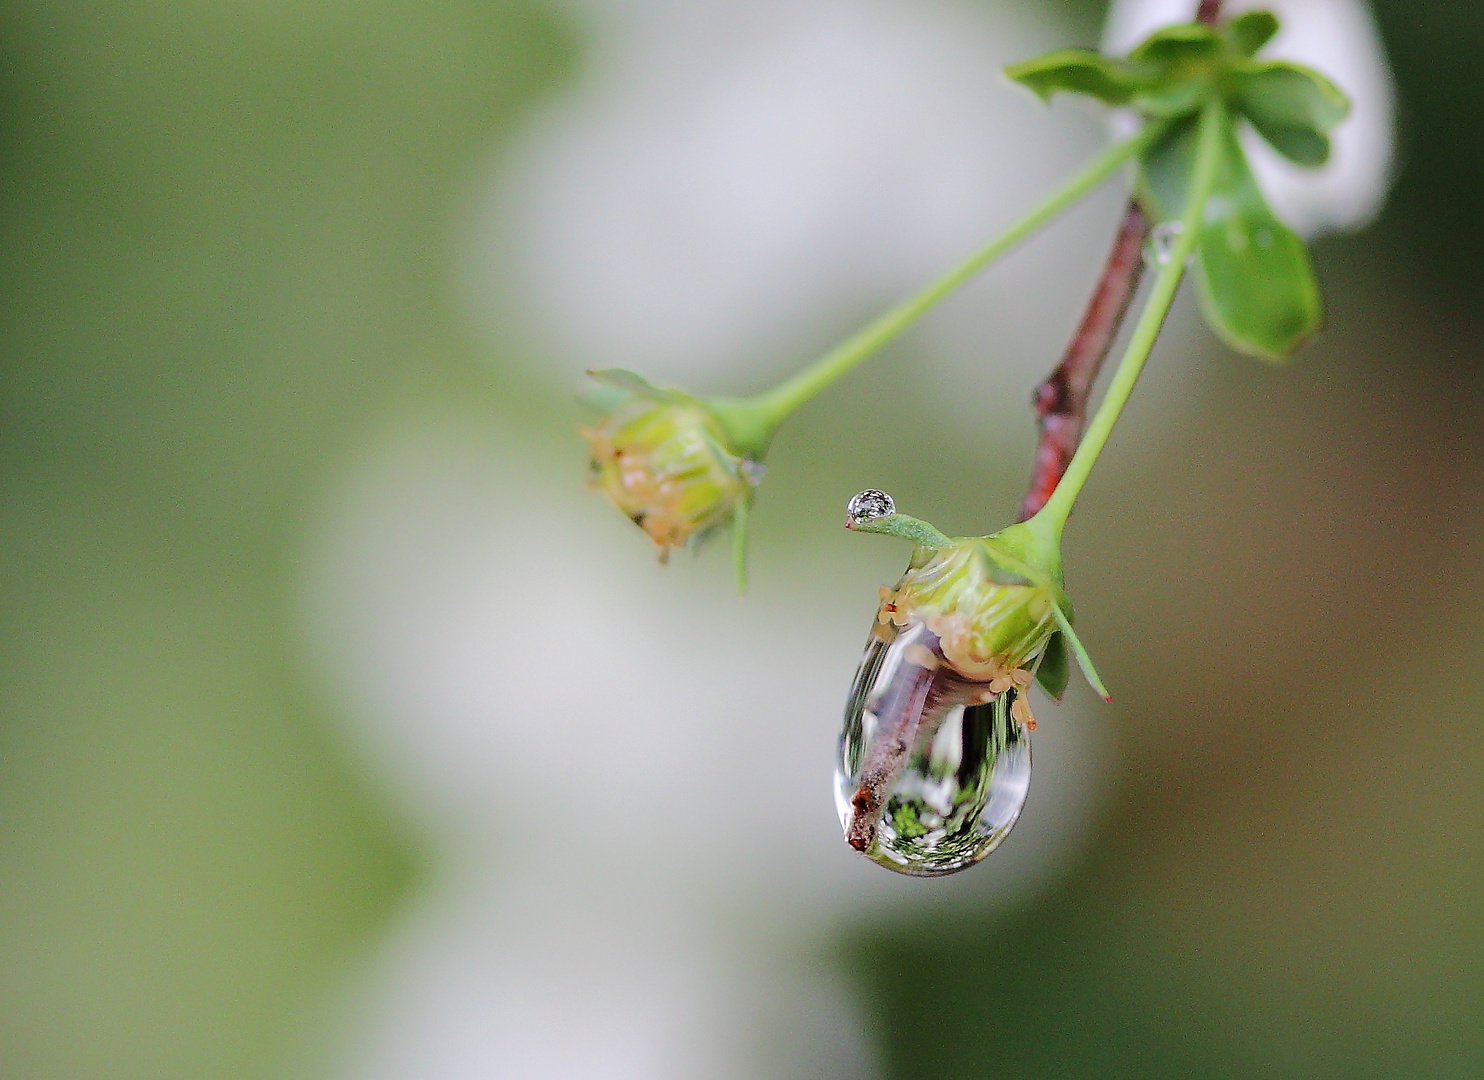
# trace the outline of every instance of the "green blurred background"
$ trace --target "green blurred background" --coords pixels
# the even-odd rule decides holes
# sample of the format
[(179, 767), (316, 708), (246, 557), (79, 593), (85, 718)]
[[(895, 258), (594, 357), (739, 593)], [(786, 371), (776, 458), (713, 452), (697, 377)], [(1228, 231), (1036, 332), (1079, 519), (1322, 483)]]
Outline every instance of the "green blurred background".
[[(8, 1078), (321, 1076), (333, 1070), (326, 1046), (339, 998), (425, 872), (427, 844), (346, 744), (292, 626), (301, 550), (327, 475), (386, 417), (446, 403), (541, 446), (563, 447), (575, 415), (561, 380), (538, 379), (468, 331), (447, 280), (459, 205), (474, 169), (584, 65), (584, 37), (556, 3), (241, 0), (6, 3), (0, 33), (0, 305), (0, 548), (4, 553), (0, 684), (0, 1075)], [(1383, 219), (1366, 233), (1317, 245), (1331, 327), (1297, 365), (1278, 374), (1208, 348), (1199, 406), (1177, 416), (1154, 455), (1112, 456), (1068, 540), (1080, 609), (1103, 613), (1096, 654), (1119, 694), (1117, 782), (1086, 857), (1050, 890), (1017, 907), (901, 915), (841, 939), (888, 1076), (1474, 1077), (1484, 1072), (1484, 661), (1481, 258), (1484, 247), (1484, 10), (1440, 0), (1383, 0), (1376, 8), (1402, 98), (1401, 172)], [(884, 407), (913, 359), (901, 349), (790, 427), (778, 455), (816, 456), (810, 477), (781, 468), (762, 517), (761, 572), (834, 525), (834, 493), (864, 474), (952, 515), (954, 491), (984, 490), (984, 448), (948, 446), (920, 485), (921, 458), (840, 438), (866, 421), (931, 417), (930, 401)], [(1099, 4), (1050, 5), (1090, 44), (1097, 36)], [(987, 499), (1011, 506), (1010, 477)]]

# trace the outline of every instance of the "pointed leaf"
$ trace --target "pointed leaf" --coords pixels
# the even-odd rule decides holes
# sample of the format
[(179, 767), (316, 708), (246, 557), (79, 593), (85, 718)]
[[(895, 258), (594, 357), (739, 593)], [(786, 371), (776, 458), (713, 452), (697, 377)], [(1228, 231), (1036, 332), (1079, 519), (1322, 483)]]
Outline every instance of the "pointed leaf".
[(1244, 56), (1251, 57), (1272, 39), (1279, 28), (1279, 21), (1272, 12), (1261, 10), (1239, 13), (1223, 25), (1222, 32), (1233, 49)]
[(1206, 321), (1223, 340), (1236, 350), (1271, 361), (1285, 360), (1323, 325), (1322, 301), (1304, 242), (1273, 215), (1254, 180), (1230, 125), (1225, 135), (1226, 146), (1213, 191), (1203, 216), (1197, 258), (1201, 305)]
[(1232, 71), (1227, 78), (1227, 91), (1232, 104), (1275, 149), (1301, 165), (1316, 166), (1327, 161), (1329, 150), (1328, 132), (1348, 114), (1349, 102), (1345, 95), (1326, 78), (1308, 67), (1276, 60), (1268, 63), (1245, 65)]
[(1125, 64), (1092, 51), (1079, 49), (1066, 49), (1005, 67), (1004, 72), (1009, 78), (1025, 86), (1046, 101), (1057, 91), (1087, 95), (1114, 106), (1127, 104), (1142, 85)]
[(1058, 701), (1062, 698), (1069, 680), (1070, 670), (1069, 660), (1063, 635), (1055, 633), (1048, 642), (1036, 670), (1036, 680), (1050, 697)]

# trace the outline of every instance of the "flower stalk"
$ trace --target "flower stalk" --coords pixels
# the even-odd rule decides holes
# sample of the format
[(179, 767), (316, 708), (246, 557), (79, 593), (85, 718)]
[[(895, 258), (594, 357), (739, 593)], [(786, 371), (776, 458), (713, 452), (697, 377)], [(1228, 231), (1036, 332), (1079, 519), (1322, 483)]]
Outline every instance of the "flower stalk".
[(718, 398), (708, 402), (738, 449), (764, 455), (775, 431), (793, 412), (886, 345), (979, 272), (1071, 206), (1148, 148), (1163, 132), (1163, 125), (1151, 122), (1138, 133), (1107, 148), (1000, 235), (973, 252), (947, 272), (891, 308), (798, 373), (761, 395), (742, 399)]
[(1037, 514), (1024, 524), (1039, 546), (1059, 549), (1061, 534), (1072, 507), (1108, 439), (1134, 387), (1165, 320), (1189, 260), (1195, 250), (1206, 205), (1213, 188), (1221, 158), (1223, 133), (1227, 122), (1224, 103), (1215, 97), (1204, 106), (1199, 123), (1199, 142), (1187, 202), (1166, 259), (1151, 288), (1150, 294), (1106, 393), (1054, 492)]

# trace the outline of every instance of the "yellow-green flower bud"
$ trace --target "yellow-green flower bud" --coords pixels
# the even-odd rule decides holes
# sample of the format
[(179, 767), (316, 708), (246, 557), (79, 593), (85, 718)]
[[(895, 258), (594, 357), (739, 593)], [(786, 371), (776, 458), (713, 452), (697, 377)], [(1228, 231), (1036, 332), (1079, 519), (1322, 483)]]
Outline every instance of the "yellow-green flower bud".
[(1050, 579), (1034, 580), (1026, 569), (984, 537), (958, 538), (939, 548), (917, 547), (905, 574), (892, 590), (884, 590), (877, 625), (899, 628), (921, 621), (939, 640), (939, 648), (947, 664), (968, 681), (1009, 685), (1015, 673), (1029, 670), (1058, 629), (1054, 611), (1056, 605), (1067, 606), (1061, 591)]
[(730, 451), (715, 416), (702, 404), (672, 391), (663, 400), (636, 395), (606, 414), (594, 427), (580, 430), (589, 443), (591, 484), (648, 534), (666, 558), (671, 547), (681, 547), (692, 537), (729, 522), (761, 476), (761, 466)]

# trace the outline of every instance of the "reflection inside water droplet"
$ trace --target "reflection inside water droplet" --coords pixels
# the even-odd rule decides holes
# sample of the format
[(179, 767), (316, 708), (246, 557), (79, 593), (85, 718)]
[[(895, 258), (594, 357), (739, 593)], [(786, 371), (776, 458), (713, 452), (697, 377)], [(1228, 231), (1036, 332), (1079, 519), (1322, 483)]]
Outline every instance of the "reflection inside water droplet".
[(1144, 253), (1145, 264), (1156, 266), (1164, 266), (1170, 261), (1175, 242), (1184, 230), (1181, 221), (1169, 221), (1157, 224), (1151, 229)]
[(852, 497), (847, 505), (847, 515), (853, 522), (858, 522), (876, 519), (895, 513), (895, 504), (890, 495), (877, 489), (867, 489)]
[(1017, 690), (993, 695), (942, 666), (937, 637), (921, 622), (912, 622), (898, 634), (885, 627), (868, 644), (848, 700), (837, 762), (836, 801), (847, 842), (877, 863), (901, 873), (926, 876), (954, 873), (984, 858), (1006, 837), (1020, 814), (1028, 792), (1031, 760), (1028, 732), (1010, 714)]

